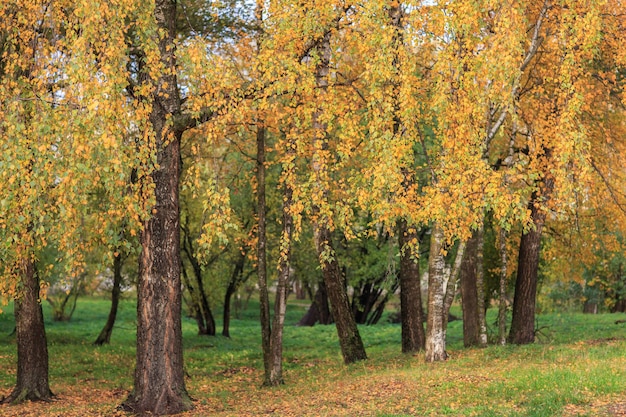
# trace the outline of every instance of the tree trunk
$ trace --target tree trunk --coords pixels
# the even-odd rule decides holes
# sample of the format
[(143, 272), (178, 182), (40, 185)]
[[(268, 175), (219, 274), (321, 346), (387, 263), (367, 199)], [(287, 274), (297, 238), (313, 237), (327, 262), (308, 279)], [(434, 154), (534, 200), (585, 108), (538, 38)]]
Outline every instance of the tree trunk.
[[(542, 231), (547, 213), (539, 208), (540, 201), (540, 195), (536, 190), (532, 195), (529, 205), (533, 228), (522, 235), (519, 251), (517, 276), (515, 290), (511, 327), (508, 339), (510, 343), (519, 344), (533, 343), (535, 336), (535, 316), (537, 281)], [(543, 195), (547, 197), (550, 193), (554, 184), (554, 179), (546, 179)]]
[(231, 304), (232, 296), (236, 290), (235, 289), (233, 284), (230, 282), (225, 293), (223, 311), (223, 321), (222, 336), (230, 338), (230, 318)]
[(256, 165), (257, 193), (257, 215), (258, 219), (257, 230), (257, 267), (260, 303), (260, 315), (264, 372), (263, 385), (270, 385), (272, 361), (271, 354), (271, 326), (269, 298), (267, 280), (266, 251), (266, 213), (265, 176), (265, 129), (261, 121), (257, 125), (257, 161)]
[(457, 247), (455, 258), (452, 266), (445, 282), (443, 312), (443, 321), (444, 342), (447, 337), (447, 326), (449, 321), (456, 320), (456, 317), (450, 315), (449, 311), (456, 295), (459, 284), (459, 272), (461, 268), (461, 263), (464, 257), (466, 245), (466, 241), (460, 241)]
[(487, 308), (485, 302), (486, 302), (484, 278), (484, 219), (476, 232), (477, 236), (476, 268), (477, 311), (478, 312), (479, 334), (479, 347), (486, 347), (488, 343), (487, 327), (486, 322), (486, 312)]
[(427, 324), (425, 350), (425, 360), (428, 362), (443, 361), (447, 359), (444, 323), (444, 306), (445, 290), (444, 286), (445, 272), (445, 259), (442, 252), (444, 243), (443, 231), (439, 225), (435, 223), (432, 229), (429, 256), (429, 274), (428, 305)]
[[(348, 364), (367, 358), (365, 350), (353, 315), (351, 310), (344, 277), (336, 257), (336, 251), (334, 250), (329, 226), (330, 220), (326, 215), (322, 215), (319, 204), (314, 202), (313, 207), (314, 231), (316, 248), (331, 306), (331, 312), (335, 322), (344, 362)], [(321, 110), (313, 114), (314, 148), (322, 152), (314, 152), (312, 159), (312, 170), (316, 177), (322, 203), (328, 204), (328, 196), (326, 172), (328, 163), (325, 159), (324, 152), (328, 150), (327, 125), (320, 120)], [(331, 32), (327, 31), (324, 35), (317, 48), (319, 53), (319, 62), (316, 67), (316, 84), (320, 93), (319, 100), (324, 100), (324, 96), (328, 87), (331, 55), (330, 36)]]
[(478, 249), (478, 241), (476, 231), (468, 241), (465, 255), (462, 262), (460, 278), (463, 321), (463, 338), (465, 347), (476, 346), (480, 345), (480, 331), (478, 315), (478, 300), (476, 280), (477, 270), (476, 253)]
[(181, 271), (182, 281), (189, 293), (191, 300), (188, 304), (190, 304), (191, 311), (191, 315), (195, 318), (197, 324), (198, 330), (198, 335), (207, 335), (207, 327), (205, 323), (205, 319), (202, 313), (201, 303), (199, 302), (197, 294), (195, 288), (191, 282), (188, 275), (184, 262), (181, 262)]
[(122, 254), (118, 252), (114, 255), (113, 282), (113, 286), (111, 296), (111, 306), (107, 321), (104, 327), (93, 344), (99, 346), (105, 344), (109, 344), (116, 319), (121, 292), (122, 272)]
[(402, 333), (402, 353), (409, 353), (423, 350), (425, 346), (425, 334), (423, 325), (424, 319), (424, 315), (422, 306), (419, 261), (416, 256), (412, 253), (409, 243), (418, 239), (417, 231), (413, 228), (408, 228), (405, 219), (398, 220), (400, 255), (400, 306)]
[(18, 403), (26, 401), (48, 401), (54, 396), (49, 387), (48, 376), (48, 355), (47, 344), (42, 307), (40, 303), (39, 292), (40, 286), (33, 259), (23, 260), (21, 267), (21, 275), (23, 287), (21, 293), (15, 301), (14, 307), (15, 311), (17, 346), (17, 380), (16, 385), (10, 395), (0, 401), (4, 403)]
[[(202, 278), (202, 270), (198, 260), (191, 252), (187, 252), (188, 258), (192, 266), (196, 283), (197, 290), (197, 294), (199, 298), (199, 311), (202, 317), (204, 324), (204, 331), (198, 334), (213, 336), (216, 334), (216, 327), (214, 318), (211, 311)], [(189, 247), (190, 251), (192, 251), (193, 247)]]
[(500, 250), (501, 264), (499, 288), (499, 311), (498, 315), (499, 333), (499, 344), (503, 346), (506, 344), (506, 311), (507, 307), (506, 305), (507, 299), (506, 295), (507, 291), (507, 273), (508, 265), (506, 244), (507, 238), (507, 233), (505, 229), (501, 227), (500, 234)]
[[(293, 218), (290, 211), (293, 201), (293, 190), (289, 184), (285, 184), (283, 211), (283, 226), (280, 256), (274, 313), (271, 337), (271, 364), (270, 377), (268, 382), (270, 386), (276, 386), (284, 383), (282, 374), (283, 342), (283, 333), (290, 272), (291, 243), (293, 228)], [(290, 145), (289, 149), (293, 149)]]
[(467, 249), (463, 258), (460, 277), (463, 319), (463, 334), (465, 347), (475, 346), (479, 346), (483, 347), (487, 345), (487, 339), (485, 315), (484, 277), (483, 264), (483, 230), (481, 226), (480, 228), (474, 231), (471, 238), (467, 241)]
[(333, 324), (333, 320), (328, 301), (328, 296), (323, 279), (319, 284), (312, 301), (311, 305), (305, 314), (296, 325), (299, 326), (313, 326), (318, 322), (323, 325)]
[(223, 326), (222, 335), (226, 337), (230, 337), (229, 328), (230, 327), (231, 303), (232, 296), (237, 290), (239, 286), (243, 281), (242, 276), (246, 258), (246, 251), (240, 253), (240, 255), (235, 265), (225, 294), (223, 312)]
[(398, 286), (397, 282), (393, 283), (386, 293), (383, 287), (387, 278), (387, 271), (382, 276), (370, 282), (363, 283), (359, 287), (355, 287), (351, 305), (354, 317), (357, 324), (369, 324), (379, 315), (378, 311), (385, 306), (389, 292), (395, 292)]
[(152, 79), (152, 74), (143, 74), (155, 88), (155, 93), (151, 96), (152, 107), (149, 119), (153, 130), (157, 164), (151, 175), (154, 186), (155, 205), (152, 211), (152, 217), (145, 221), (141, 237), (142, 250), (139, 261), (139, 272), (137, 288), (137, 345), (134, 389), (121, 408), (134, 413), (162, 415), (179, 413), (192, 408), (192, 403), (185, 386), (184, 376), (181, 316), (182, 301), (181, 278), (179, 194), (180, 160), (180, 142), (183, 131), (168, 128), (170, 116), (180, 114), (181, 104), (175, 72), (175, 44), (176, 2), (169, 0), (156, 0), (154, 15), (158, 29), (158, 46), (162, 70), (156, 79)]
[(336, 326), (344, 362), (348, 364), (367, 359), (366, 353), (353, 315), (350, 306), (349, 300), (346, 289), (345, 281), (338, 263), (332, 243), (330, 230), (327, 227), (316, 225), (315, 229), (317, 251), (319, 256), (326, 287), (330, 301), (331, 312), (335, 322)]

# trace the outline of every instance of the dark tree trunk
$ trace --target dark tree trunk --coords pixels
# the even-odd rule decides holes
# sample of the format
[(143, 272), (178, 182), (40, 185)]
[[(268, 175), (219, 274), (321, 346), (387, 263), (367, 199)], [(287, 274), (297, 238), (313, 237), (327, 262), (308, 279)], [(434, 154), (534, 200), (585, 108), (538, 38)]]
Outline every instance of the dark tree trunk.
[(111, 296), (111, 306), (107, 321), (105, 325), (95, 341), (94, 344), (99, 346), (105, 344), (109, 344), (116, 319), (121, 292), (122, 272), (122, 254), (118, 252), (114, 255), (113, 282), (113, 286)]
[(191, 401), (186, 391), (184, 380), (181, 317), (181, 297), (178, 198), (179, 156), (179, 137), (160, 150), (158, 159), (159, 169), (153, 174), (156, 196), (155, 214), (145, 223), (141, 238), (142, 252), (140, 258), (137, 303), (137, 341), (136, 366), (133, 391), (123, 405), (124, 409), (139, 414), (148, 412), (158, 415), (173, 414), (188, 410), (192, 407)]
[(398, 288), (399, 284), (400, 283), (396, 283), (389, 291), (387, 291), (383, 297), (378, 303), (375, 308), (371, 313), (368, 318), (365, 324), (370, 325), (374, 325), (378, 323), (382, 317), (387, 303), (390, 297), (390, 295), (395, 293)]
[(22, 290), (14, 305), (16, 325), (17, 351), (17, 378), (16, 385), (10, 395), (0, 402), (5, 403), (18, 403), (26, 401), (48, 401), (54, 396), (49, 387), (48, 376), (48, 353), (43, 314), (39, 296), (40, 286), (33, 259), (23, 260), (21, 267)]
[[(533, 228), (522, 235), (519, 250), (517, 278), (516, 282), (511, 327), (508, 340), (514, 344), (526, 344), (534, 342), (535, 334), (535, 312), (538, 270), (542, 231), (546, 217), (546, 212), (538, 207), (540, 203), (540, 194), (534, 191), (529, 204)], [(544, 198), (549, 195), (554, 184), (554, 179), (547, 179), (543, 191)]]
[(180, 158), (180, 142), (183, 129), (169, 127), (168, 118), (181, 114), (181, 104), (175, 72), (175, 44), (176, 2), (169, 0), (156, 0), (154, 14), (158, 30), (158, 49), (163, 69), (155, 80), (150, 73), (143, 73), (144, 81), (152, 84), (155, 91), (151, 97), (152, 107), (149, 120), (153, 130), (157, 164), (152, 174), (155, 202), (151, 218), (145, 221), (141, 237), (142, 250), (139, 261), (139, 273), (137, 287), (137, 344), (134, 389), (122, 406), (126, 410), (138, 414), (166, 415), (179, 413), (192, 408), (192, 403), (186, 389), (184, 380), (181, 313), (182, 303), (181, 276), (179, 196)]
[(398, 221), (398, 231), (400, 251), (400, 306), (402, 333), (402, 353), (409, 353), (423, 350), (425, 346), (424, 315), (422, 304), (419, 264), (417, 257), (412, 252), (410, 243), (419, 240), (417, 232), (413, 227), (409, 228), (405, 220), (403, 219)]
[(500, 234), (500, 255), (501, 263), (499, 289), (499, 311), (498, 315), (499, 333), (499, 344), (503, 346), (506, 344), (506, 316), (507, 304), (506, 306), (507, 298), (507, 277), (508, 264), (506, 243), (507, 239), (507, 233), (505, 229), (501, 227)]
[(326, 227), (317, 225), (315, 229), (317, 251), (321, 262), (324, 281), (330, 301), (331, 312), (335, 322), (345, 364), (353, 363), (367, 358), (365, 350), (359, 333), (358, 328), (351, 310), (349, 300), (346, 289), (345, 280), (342, 274), (336, 257), (328, 255), (336, 253), (332, 245), (330, 230)]
[(202, 320), (198, 320), (199, 330), (198, 334), (213, 336), (216, 334), (216, 327), (214, 318), (207, 297), (202, 278), (202, 269), (200, 263), (195, 254), (191, 235), (185, 231), (185, 240), (183, 249), (192, 267), (195, 280), (195, 288), (191, 289), (192, 287), (188, 281), (187, 286), (191, 292), (193, 302), (197, 304), (195, 308), (196, 312)]
[[(386, 274), (372, 282), (363, 283), (360, 287), (354, 289), (354, 294), (352, 300), (351, 306), (355, 319), (358, 324), (366, 324), (371, 323), (378, 310), (382, 307), (383, 309), (387, 299), (387, 293), (383, 294), (384, 290), (382, 287), (386, 279)], [(389, 290), (394, 293), (397, 288), (397, 284), (394, 284)]]
[(333, 324), (333, 320), (328, 301), (328, 296), (323, 279), (319, 284), (318, 288), (313, 298), (311, 306), (297, 324), (297, 326), (313, 326), (318, 322), (323, 325)]
[(225, 294), (223, 312), (223, 326), (222, 335), (226, 337), (230, 337), (230, 331), (229, 333), (230, 326), (231, 304), (232, 296), (237, 290), (243, 281), (243, 273), (246, 257), (246, 251), (240, 252), (239, 257), (235, 265), (227, 288)]
[(269, 298), (267, 280), (266, 251), (266, 213), (265, 176), (265, 129), (262, 122), (258, 122), (256, 138), (257, 140), (257, 161), (256, 165), (257, 193), (257, 215), (258, 219), (257, 228), (257, 269), (259, 290), (260, 308), (261, 333), (264, 368), (264, 374), (263, 385), (270, 385), (272, 360), (271, 355), (271, 326)]
[[(423, 325), (425, 318), (422, 302), (421, 286), (418, 255), (415, 251), (420, 237), (414, 227), (408, 227), (406, 219), (401, 219), (397, 222), (400, 253), (400, 270), (399, 274), (400, 288), (400, 310), (402, 334), (402, 353), (416, 352), (425, 349), (426, 337)], [(394, 49), (393, 68), (397, 76), (401, 76), (400, 50), (403, 46), (403, 12), (401, 7), (398, 3), (390, 6), (388, 10), (388, 16), (395, 29), (393, 37)], [(394, 112), (393, 135), (402, 135), (402, 122), (400, 114), (399, 92), (400, 82), (396, 81), (393, 98), (394, 102)], [(413, 187), (415, 182), (410, 168), (405, 166), (402, 170), (403, 178), (403, 188), (407, 191)]]
[(205, 318), (202, 313), (201, 304), (198, 299), (199, 297), (194, 287), (189, 278), (184, 262), (181, 262), (181, 271), (182, 281), (189, 293), (191, 300), (189, 301), (185, 300), (190, 308), (190, 313), (192, 317), (196, 320), (199, 335), (207, 335), (207, 328)]
[[(598, 312), (598, 304), (595, 302), (586, 301), (584, 304), (583, 309), (583, 313), (586, 314), (597, 314)], [(612, 314), (613, 313), (620, 311), (611, 309)]]
[(232, 296), (236, 290), (233, 283), (229, 283), (229, 285), (225, 293), (223, 311), (223, 321), (222, 336), (230, 338), (230, 327), (231, 305)]
[(482, 250), (478, 245), (478, 235), (475, 231), (467, 243), (466, 250), (461, 266), (460, 277), (463, 320), (463, 338), (465, 347), (476, 346), (480, 346), (480, 333), (477, 284), (477, 251)]
[(295, 284), (295, 298), (298, 300), (305, 300), (307, 296), (307, 292), (305, 286), (300, 280), (296, 280), (294, 286)]

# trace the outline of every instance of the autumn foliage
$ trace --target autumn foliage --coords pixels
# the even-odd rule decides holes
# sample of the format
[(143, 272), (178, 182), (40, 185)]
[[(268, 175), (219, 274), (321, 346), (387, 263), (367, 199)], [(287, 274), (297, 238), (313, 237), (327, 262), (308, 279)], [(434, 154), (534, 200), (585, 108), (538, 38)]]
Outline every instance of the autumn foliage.
[[(579, 280), (605, 260), (623, 256), (626, 233), (625, 48), (625, 7), (620, 0), (578, 1), (350, 1), (338, 0), (232, 2), (120, 0), (111, 2), (52, 0), (7, 0), (0, 5), (0, 292), (8, 299), (29, 300), (27, 292), (45, 290), (52, 267), (41, 260), (52, 249), (69, 277), (82, 274), (88, 261), (106, 264), (121, 253), (131, 253), (137, 235), (141, 246), (138, 276), (138, 351), (134, 391), (124, 405), (133, 412), (175, 413), (191, 407), (184, 383), (180, 321), (181, 305), (180, 188), (188, 220), (196, 210), (195, 237), (184, 233), (185, 244), (202, 252), (195, 259), (206, 260), (210, 251), (232, 245), (258, 268), (262, 293), (268, 285), (264, 271), (281, 271), (281, 298), (289, 278), (292, 244), (310, 231), (346, 364), (367, 358), (352, 312), (337, 246), (384, 236), (401, 256), (403, 303), (420, 303), (402, 327), (413, 340), (402, 344), (406, 352), (425, 348), (427, 361), (446, 360), (445, 342), (448, 311), (456, 293), (458, 274), (469, 238), (482, 239), (487, 217), (499, 236), (503, 263), (501, 305), (505, 305), (507, 282), (516, 276), (511, 343), (533, 342), (538, 267), (543, 258), (550, 278)], [(425, 341), (419, 292), (419, 257), (428, 252), (428, 311)], [(236, 217), (237, 176), (252, 184), (246, 198), (257, 199), (247, 221)], [(282, 349), (281, 318), (270, 328), (268, 307), (264, 307), (264, 347), (270, 349), (270, 331)], [(277, 202), (273, 216), (275, 233), (266, 232), (266, 193)], [(479, 310), (484, 310), (483, 272), (475, 279)], [(251, 172), (240, 175), (235, 167), (245, 157), (256, 160)], [(266, 237), (277, 249), (270, 257), (275, 263), (266, 268)], [(479, 314), (481, 345), (487, 344), (484, 312)], [(609, 278), (593, 281), (608, 289)], [(541, 240), (550, 241), (542, 259)]]

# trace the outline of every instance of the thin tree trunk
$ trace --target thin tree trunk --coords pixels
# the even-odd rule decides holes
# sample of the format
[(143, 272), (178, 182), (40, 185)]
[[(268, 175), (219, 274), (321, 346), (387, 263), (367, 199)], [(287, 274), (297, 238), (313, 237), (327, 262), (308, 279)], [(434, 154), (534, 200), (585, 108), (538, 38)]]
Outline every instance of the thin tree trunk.
[(447, 327), (449, 319), (449, 311), (456, 295), (459, 284), (459, 274), (461, 267), (461, 263), (464, 257), (466, 245), (466, 241), (461, 241), (458, 245), (456, 252), (455, 259), (449, 274), (445, 288), (444, 304), (443, 311), (443, 319), (444, 341), (447, 336)]
[(499, 289), (499, 310), (498, 314), (499, 332), (499, 344), (503, 346), (506, 344), (506, 309), (507, 275), (508, 264), (506, 244), (507, 238), (507, 233), (505, 229), (501, 227), (500, 234), (500, 251), (501, 263)]
[[(271, 324), (267, 277), (266, 240), (266, 192), (265, 175), (266, 133), (262, 116), (259, 111), (257, 114), (256, 133), (257, 154), (256, 167), (257, 193), (257, 267), (260, 303), (260, 315), (264, 372), (263, 385), (270, 385), (272, 361), (271, 354)], [(259, 29), (263, 27), (263, 21), (264, 1), (256, 0), (255, 19)], [(257, 49), (257, 54), (261, 52), (263, 40), (261, 30), (259, 30), (256, 37)]]
[(36, 270), (34, 261), (29, 258), (22, 261), (20, 270), (23, 287), (21, 293), (15, 301), (14, 307), (15, 311), (17, 346), (17, 378), (16, 385), (10, 395), (0, 401), (4, 403), (18, 403), (26, 401), (48, 401), (54, 396), (49, 387), (48, 376), (48, 353), (43, 314), (39, 296), (40, 285)]
[(111, 294), (111, 306), (107, 321), (105, 325), (95, 341), (94, 344), (99, 346), (105, 344), (109, 344), (116, 319), (121, 292), (122, 272), (122, 255), (118, 252), (114, 255), (113, 282), (113, 286)]
[(477, 310), (478, 308), (479, 338), (479, 347), (486, 347), (488, 343), (488, 339), (486, 321), (485, 291), (484, 278), (484, 267), (483, 263), (484, 243), (484, 220), (476, 231), (477, 235), (476, 269)]
[(406, 220), (402, 219), (398, 221), (400, 256), (400, 306), (402, 333), (402, 353), (409, 353), (423, 350), (425, 346), (424, 318), (421, 295), (421, 287), (419, 266), (419, 262), (416, 256), (413, 256), (409, 243), (418, 240), (418, 236), (417, 231), (413, 228), (408, 228)]
[[(331, 220), (322, 215), (318, 204), (314, 203), (313, 211), (315, 240), (317, 252), (321, 266), (325, 285), (330, 299), (331, 310), (336, 326), (344, 362), (348, 364), (367, 358), (365, 350), (353, 315), (351, 310), (344, 277), (336, 257), (336, 252), (333, 246), (331, 234), (328, 224)], [(318, 180), (317, 186), (322, 188), (321, 193), (323, 202), (327, 203), (328, 193), (326, 186), (320, 179), (326, 176), (327, 166), (322, 153), (328, 149), (328, 141), (326, 133), (326, 125), (320, 121), (321, 112), (317, 111), (313, 116), (314, 142), (318, 143), (313, 147), (322, 151), (313, 155), (312, 169)], [(331, 51), (330, 42), (330, 30), (323, 35), (318, 48), (320, 60), (316, 68), (316, 83), (321, 95), (319, 99), (322, 100), (327, 89), (330, 66)]]
[(222, 336), (230, 338), (230, 320), (231, 302), (232, 296), (236, 290), (233, 283), (229, 283), (229, 285), (225, 293), (223, 311), (223, 321)]
[(195, 319), (197, 324), (198, 330), (198, 335), (207, 335), (207, 329), (204, 316), (201, 310), (202, 310), (200, 302), (198, 300), (198, 296), (195, 289), (190, 280), (184, 262), (181, 262), (181, 271), (182, 281), (188, 291), (191, 298), (191, 312)]
[(444, 323), (444, 306), (445, 290), (444, 286), (445, 272), (445, 259), (442, 251), (444, 243), (443, 231), (439, 225), (435, 223), (432, 230), (431, 235), (429, 258), (429, 272), (428, 305), (427, 324), (425, 350), (425, 360), (428, 362), (443, 361), (447, 359)]
[(257, 162), (256, 166), (257, 192), (257, 214), (258, 218), (257, 231), (257, 267), (260, 303), (260, 313), (264, 374), (263, 385), (270, 385), (272, 360), (271, 355), (271, 326), (269, 298), (267, 280), (266, 251), (266, 211), (265, 178), (265, 129), (261, 121), (257, 125)]
[[(278, 277), (274, 310), (274, 316), (271, 337), (271, 366), (269, 385), (276, 386), (284, 383), (282, 362), (283, 356), (283, 333), (290, 272), (291, 242), (293, 230), (293, 218), (290, 211), (293, 201), (293, 190), (289, 184), (285, 184), (283, 211), (283, 229), (282, 233), (280, 257), (278, 272)], [(294, 149), (290, 145), (288, 149)]]
[[(538, 270), (542, 231), (546, 218), (546, 212), (538, 207), (540, 203), (540, 195), (536, 190), (532, 195), (529, 205), (533, 228), (522, 235), (519, 251), (518, 268), (515, 291), (511, 327), (508, 340), (514, 344), (526, 344), (534, 342), (535, 334), (535, 314)], [(555, 182), (549, 177), (546, 182), (542, 193), (545, 199), (549, 195)]]
[[(204, 332), (198, 334), (213, 336), (216, 334), (216, 329), (215, 320), (212, 313), (204, 287), (204, 284), (202, 278), (202, 270), (198, 260), (193, 253), (193, 246), (191, 246), (191, 242), (188, 242), (188, 246), (185, 251), (192, 266), (196, 283), (197, 293), (199, 304), (199, 310), (203, 319), (204, 325)], [(187, 235), (188, 240), (192, 238)]]
[(374, 325), (378, 323), (382, 317), (387, 303), (391, 295), (395, 293), (398, 288), (399, 283), (393, 286), (384, 296), (382, 300), (378, 304), (371, 315), (369, 317), (366, 323), (368, 325)]
[(246, 251), (240, 253), (240, 255), (235, 264), (227, 289), (225, 293), (223, 311), (223, 324), (222, 335), (226, 337), (230, 337), (230, 327), (231, 305), (232, 296), (237, 290), (239, 286), (243, 281), (242, 276), (245, 264), (246, 256)]
[(192, 408), (192, 403), (185, 386), (184, 376), (181, 316), (182, 302), (181, 279), (179, 192), (180, 162), (180, 142), (183, 130), (169, 128), (168, 120), (170, 116), (180, 114), (181, 104), (175, 72), (175, 44), (176, 2), (169, 0), (155, 0), (154, 16), (158, 30), (158, 48), (163, 71), (153, 80), (151, 74), (143, 74), (157, 91), (151, 98), (152, 102), (150, 121), (154, 135), (157, 165), (151, 175), (153, 180), (155, 201), (151, 218), (145, 221), (141, 237), (142, 251), (139, 261), (139, 272), (137, 288), (137, 345), (134, 389), (121, 408), (134, 413), (162, 415), (179, 413)]

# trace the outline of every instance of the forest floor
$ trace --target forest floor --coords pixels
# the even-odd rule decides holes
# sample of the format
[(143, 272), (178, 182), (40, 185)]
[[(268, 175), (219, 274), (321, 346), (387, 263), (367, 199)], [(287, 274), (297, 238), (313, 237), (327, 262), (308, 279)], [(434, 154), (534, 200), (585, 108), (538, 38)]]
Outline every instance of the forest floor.
[[(252, 303), (232, 321), (231, 338), (198, 336), (192, 319), (184, 318), (185, 365), (188, 391), (195, 400), (195, 409), (180, 416), (562, 416), (626, 416), (626, 324), (614, 324), (625, 315), (544, 314), (537, 317), (541, 332), (537, 343), (527, 346), (493, 346), (483, 349), (463, 349), (462, 344), (462, 321), (453, 321), (449, 327), (449, 359), (446, 363), (426, 364), (421, 355), (400, 354), (400, 325), (388, 323), (359, 327), (370, 359), (350, 366), (343, 366), (334, 326), (293, 327), (304, 311), (302, 306), (292, 305), (288, 313), (285, 340), (285, 385), (277, 388), (261, 388), (262, 366), (260, 350), (260, 329), (257, 323), (258, 304)], [(111, 345), (96, 348), (92, 344), (108, 314), (108, 301), (100, 299), (80, 299), (74, 317), (68, 322), (47, 322), (50, 357), (50, 382), (57, 399), (49, 403), (30, 403), (14, 406), (0, 406), (0, 416), (127, 416), (115, 408), (126, 398), (131, 387), (134, 362), (134, 303), (128, 299), (122, 303)], [(6, 307), (0, 317), (0, 396), (8, 395), (15, 381), (15, 339), (10, 334), (13, 327), (11, 309)]]

